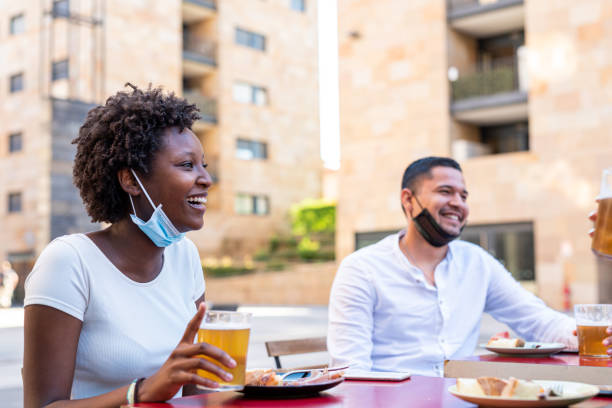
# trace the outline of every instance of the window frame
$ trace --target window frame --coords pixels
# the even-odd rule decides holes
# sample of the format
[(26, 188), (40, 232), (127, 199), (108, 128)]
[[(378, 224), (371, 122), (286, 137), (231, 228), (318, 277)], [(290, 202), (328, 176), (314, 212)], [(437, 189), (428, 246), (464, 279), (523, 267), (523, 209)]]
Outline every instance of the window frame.
[[(64, 79), (69, 79), (70, 75), (69, 66), (69, 61), (68, 57), (58, 61), (51, 62), (51, 82), (56, 81)], [(65, 65), (65, 71), (60, 71), (59, 68), (63, 68)]]
[[(536, 255), (535, 229), (533, 221), (527, 221), (525, 222), (507, 223), (485, 224), (468, 225), (464, 229), (460, 238), (465, 241), (474, 243), (482, 248), (498, 260), (507, 269), (517, 281), (524, 282), (535, 282), (537, 279), (535, 253)], [(522, 275), (521, 271), (512, 271), (508, 269), (508, 266), (502, 257), (494, 253), (495, 245), (503, 234), (507, 234), (530, 233), (532, 245), (530, 262), (533, 269), (527, 273), (528, 279), (522, 279)], [(472, 240), (466, 239), (465, 234), (478, 234), (478, 244)], [(515, 255), (520, 259), (524, 259), (530, 254), (521, 254), (517, 252)]]
[[(8, 139), (8, 150), (9, 154), (11, 154), (19, 152), (23, 150), (23, 133), (21, 132), (14, 132), (9, 134)], [(18, 140), (18, 144), (14, 144), (14, 140)], [(19, 146), (17, 147), (19, 148), (14, 148), (15, 145)]]
[[(234, 210), (235, 214), (240, 215), (246, 215), (265, 216), (270, 214), (270, 200), (268, 195), (262, 194), (236, 193), (234, 197)], [(244, 211), (241, 208), (244, 205), (248, 206), (248, 210)], [(259, 211), (260, 205), (262, 205), (263, 203), (264, 211)], [(237, 200), (244, 200), (241, 203)]]
[[(14, 36), (21, 34), (25, 32), (25, 13), (22, 12), (11, 17), (9, 21), (9, 35)], [(16, 22), (20, 22), (20, 25), (16, 25)]]
[(54, 0), (52, 4), (52, 16), (55, 17), (70, 17), (70, 1), (68, 0)]
[[(232, 97), (234, 101), (242, 103), (249, 104), (257, 106), (264, 106), (268, 105), (269, 101), (268, 96), (268, 91), (266, 87), (256, 85), (246, 82), (238, 80), (234, 82), (232, 89)], [(248, 91), (248, 95), (246, 98), (242, 98), (241, 91)], [(263, 96), (263, 101), (259, 101), (259, 96)], [(245, 89), (240, 90), (236, 89), (239, 87), (244, 87)], [(239, 91), (238, 95), (241, 97), (237, 97), (237, 90)]]
[(267, 47), (267, 39), (265, 35), (236, 26), (235, 29), (234, 42), (235, 44), (243, 46), (263, 52), (265, 52)]
[[(236, 139), (236, 150), (235, 157), (242, 160), (268, 160), (268, 150), (267, 143), (255, 140), (243, 138), (240, 137)], [(247, 154), (241, 155), (240, 153), (241, 151), (251, 153), (249, 158)]]
[(23, 196), (22, 192), (9, 192), (7, 195), (7, 213), (12, 214), (21, 213), (23, 210)]
[[(11, 94), (13, 93), (17, 93), (23, 91), (25, 87), (24, 72), (22, 71), (20, 72), (9, 76), (9, 90)], [(15, 82), (18, 78), (19, 80), (19, 87), (15, 87)]]
[[(289, 0), (289, 7), (291, 10), (303, 13), (307, 12), (306, 11), (306, 0)], [(298, 4), (295, 2), (299, 2), (299, 3), (298, 7), (294, 7)]]

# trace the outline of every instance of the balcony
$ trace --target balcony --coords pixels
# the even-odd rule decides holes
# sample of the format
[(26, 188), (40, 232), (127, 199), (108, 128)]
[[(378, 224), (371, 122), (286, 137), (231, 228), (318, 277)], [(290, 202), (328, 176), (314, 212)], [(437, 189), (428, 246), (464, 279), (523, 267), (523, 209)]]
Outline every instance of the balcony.
[(453, 29), (476, 38), (490, 37), (512, 31), (520, 30), (524, 27), (525, 15), (523, 0), (447, 0), (447, 17), (449, 24)]
[(213, 72), (216, 68), (216, 43), (213, 42), (201, 36), (197, 36), (186, 30), (183, 30), (183, 76), (187, 78), (199, 77)]
[(183, 22), (189, 24), (205, 20), (215, 16), (216, 12), (216, 0), (183, 0), (181, 5), (182, 13), (182, 18)]
[(200, 92), (191, 90), (185, 90), (182, 95), (187, 101), (196, 105), (200, 111), (200, 120), (194, 124), (194, 130), (207, 130), (217, 125), (217, 100), (204, 95)]
[(526, 73), (523, 65), (516, 57), (495, 59), (486, 64), (477, 64), (460, 72), (458, 77), (451, 84), (451, 112), (456, 120), (478, 125), (489, 125), (527, 120), (527, 96)]

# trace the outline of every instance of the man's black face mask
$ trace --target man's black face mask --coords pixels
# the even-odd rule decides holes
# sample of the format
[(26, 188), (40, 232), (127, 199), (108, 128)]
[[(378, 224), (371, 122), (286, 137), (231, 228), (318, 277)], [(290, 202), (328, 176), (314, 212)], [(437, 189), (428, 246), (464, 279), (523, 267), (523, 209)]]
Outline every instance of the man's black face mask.
[(453, 240), (459, 237), (460, 234), (464, 227), (461, 227), (460, 233), (456, 235), (455, 234), (451, 234), (444, 230), (437, 222), (428, 210), (421, 205), (417, 197), (413, 196), (421, 208), (421, 212), (415, 217), (412, 218), (418, 231), (429, 244), (435, 247), (441, 247), (446, 245)]

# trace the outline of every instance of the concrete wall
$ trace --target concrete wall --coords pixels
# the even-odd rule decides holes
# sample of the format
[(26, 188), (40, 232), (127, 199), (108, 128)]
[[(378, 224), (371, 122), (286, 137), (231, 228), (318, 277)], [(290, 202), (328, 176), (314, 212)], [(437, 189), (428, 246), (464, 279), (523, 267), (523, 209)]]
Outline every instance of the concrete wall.
[(405, 224), (400, 204), (400, 187), (403, 170), (413, 159), (430, 154), (448, 155), (450, 150), (448, 113), (449, 107), (447, 78), (445, 2), (441, 0), (413, 1), (371, 0), (367, 1), (339, 0), (340, 111), (341, 159), (337, 221), (337, 258), (341, 259), (354, 250), (354, 233), (360, 232), (395, 229)]
[(261, 272), (249, 275), (224, 278), (206, 278), (206, 300), (213, 303), (248, 304), (282, 304), (305, 305), (327, 305), (329, 300), (329, 294), (337, 266), (335, 262), (307, 264), (295, 265), (286, 271), (274, 272)]

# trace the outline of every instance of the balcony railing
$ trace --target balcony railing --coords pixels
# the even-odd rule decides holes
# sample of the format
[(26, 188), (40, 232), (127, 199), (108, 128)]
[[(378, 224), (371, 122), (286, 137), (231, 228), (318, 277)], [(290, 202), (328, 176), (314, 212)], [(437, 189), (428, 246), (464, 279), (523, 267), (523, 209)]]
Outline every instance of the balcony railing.
[(216, 65), (216, 43), (213, 42), (201, 36), (195, 35), (188, 31), (183, 31), (183, 54), (184, 58), (211, 65)]
[(183, 0), (184, 3), (187, 3), (216, 10), (216, 0)]
[(195, 104), (200, 111), (200, 120), (211, 123), (217, 123), (217, 100), (204, 96), (202, 93), (197, 91), (185, 90), (183, 93), (184, 98), (189, 102)]
[(470, 98), (486, 96), (523, 90), (525, 81), (523, 75), (519, 75), (519, 66), (517, 57), (495, 59), (486, 64), (478, 64), (467, 70), (459, 70), (459, 76), (456, 80), (451, 82), (452, 100), (456, 101)]
[(499, 9), (524, 3), (523, 0), (447, 0), (448, 17), (452, 19), (468, 15)]

